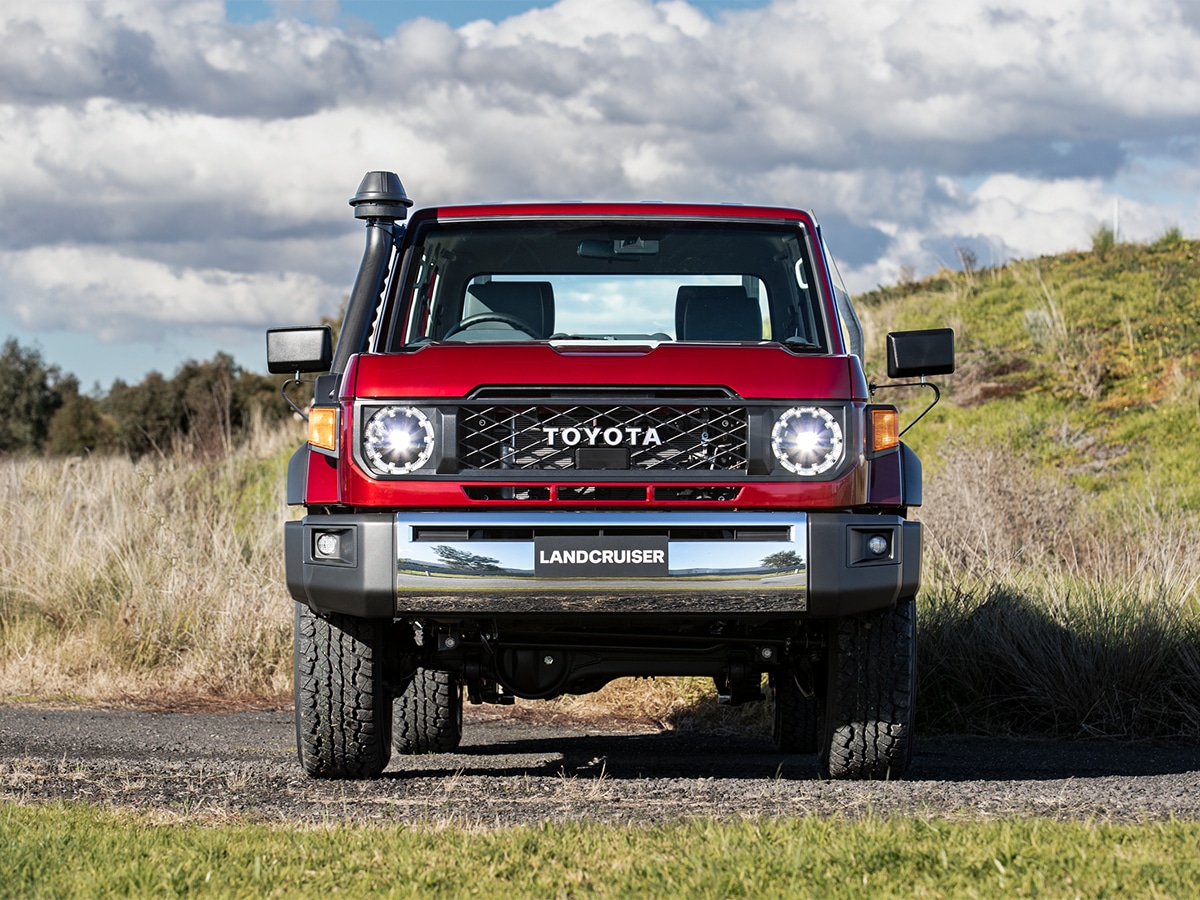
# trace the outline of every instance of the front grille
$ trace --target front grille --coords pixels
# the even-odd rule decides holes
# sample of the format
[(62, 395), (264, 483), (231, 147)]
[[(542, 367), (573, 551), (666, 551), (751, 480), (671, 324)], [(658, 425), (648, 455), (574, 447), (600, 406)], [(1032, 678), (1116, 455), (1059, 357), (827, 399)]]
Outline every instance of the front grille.
[(695, 471), (745, 472), (747, 468), (747, 414), (745, 408), (701, 405), (497, 405), (460, 408), (458, 420), (458, 454), (461, 470), (580, 470)]
[(490, 526), (413, 526), (412, 541), (421, 543), (528, 541), (541, 537), (629, 536), (633, 537), (658, 536), (673, 542), (703, 541), (708, 542), (786, 542), (794, 539), (792, 527), (773, 525), (728, 526), (724, 525), (676, 526), (644, 526), (584, 524), (567, 526), (541, 525), (536, 527)]
[(467, 485), (461, 488), (468, 499), (479, 501), (498, 501), (502, 500), (521, 501), (546, 501), (551, 499), (551, 488), (544, 486), (510, 485)]
[(681, 501), (704, 502), (719, 501), (726, 502), (736, 500), (741, 491), (739, 487), (726, 486), (683, 487), (657, 486), (654, 490), (654, 499), (664, 501)]
[(629, 487), (605, 485), (594, 486), (559, 486), (556, 491), (558, 499), (568, 501), (645, 501), (647, 497), (647, 489), (643, 487)]
[(741, 494), (741, 488), (734, 486), (688, 486), (682, 487), (659, 485), (653, 487), (616, 485), (534, 485), (516, 484), (463, 485), (462, 489), (465, 496), (472, 501), (573, 501), (646, 502), (651, 493), (654, 501), (689, 502), (733, 502)]

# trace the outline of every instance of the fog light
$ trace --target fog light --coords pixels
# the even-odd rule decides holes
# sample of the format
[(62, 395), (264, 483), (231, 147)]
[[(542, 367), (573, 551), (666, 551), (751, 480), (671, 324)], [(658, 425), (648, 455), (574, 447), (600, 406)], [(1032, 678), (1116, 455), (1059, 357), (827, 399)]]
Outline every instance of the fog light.
[(337, 558), (340, 554), (341, 541), (339, 535), (332, 533), (322, 533), (317, 536), (315, 544), (316, 555), (321, 558)]
[(889, 546), (887, 538), (881, 535), (874, 535), (867, 541), (867, 548), (870, 553), (875, 556), (882, 556), (887, 553)]

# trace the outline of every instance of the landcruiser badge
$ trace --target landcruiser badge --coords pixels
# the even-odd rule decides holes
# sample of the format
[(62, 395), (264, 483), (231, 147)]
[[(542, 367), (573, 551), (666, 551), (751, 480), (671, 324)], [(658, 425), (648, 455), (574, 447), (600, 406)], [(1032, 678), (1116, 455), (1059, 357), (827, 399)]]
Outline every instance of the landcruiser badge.
[(666, 536), (595, 536), (591, 537), (548, 537), (535, 539), (535, 574), (539, 577), (602, 577), (625, 578), (660, 577), (669, 575), (668, 542)]

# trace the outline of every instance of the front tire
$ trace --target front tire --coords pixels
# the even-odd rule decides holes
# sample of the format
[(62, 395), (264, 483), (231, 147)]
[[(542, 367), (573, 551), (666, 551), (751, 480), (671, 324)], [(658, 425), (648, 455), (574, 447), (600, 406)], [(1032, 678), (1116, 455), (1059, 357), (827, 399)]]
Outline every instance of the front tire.
[(335, 614), (317, 616), (305, 604), (296, 603), (294, 639), (295, 713), (298, 755), (303, 768), (310, 776), (337, 779), (370, 779), (380, 776), (390, 759), (392, 718), (391, 697), (384, 685), (385, 622)]
[(902, 777), (911, 761), (915, 688), (916, 636), (915, 601), (910, 598), (899, 601), (894, 608), (841, 618), (831, 624), (828, 657), (828, 677), (824, 729), (819, 751), (821, 774), (832, 779), (894, 779)]
[(453, 674), (418, 667), (408, 686), (395, 700), (393, 719), (393, 746), (396, 753), (408, 755), (451, 752), (459, 746), (462, 736), (463, 714), (463, 688), (461, 680)]

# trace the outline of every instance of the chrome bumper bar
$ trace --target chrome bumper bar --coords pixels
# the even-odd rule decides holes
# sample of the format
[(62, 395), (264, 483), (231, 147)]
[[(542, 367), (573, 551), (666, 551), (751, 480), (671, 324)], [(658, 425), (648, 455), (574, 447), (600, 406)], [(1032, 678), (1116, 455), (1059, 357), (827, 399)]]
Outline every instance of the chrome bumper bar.
[(395, 524), (396, 550), (395, 584), (397, 612), (480, 612), (500, 606), (513, 613), (534, 611), (729, 613), (765, 611), (804, 612), (807, 592), (807, 526), (803, 513), (663, 513), (587, 512), (441, 513), (398, 513)]

